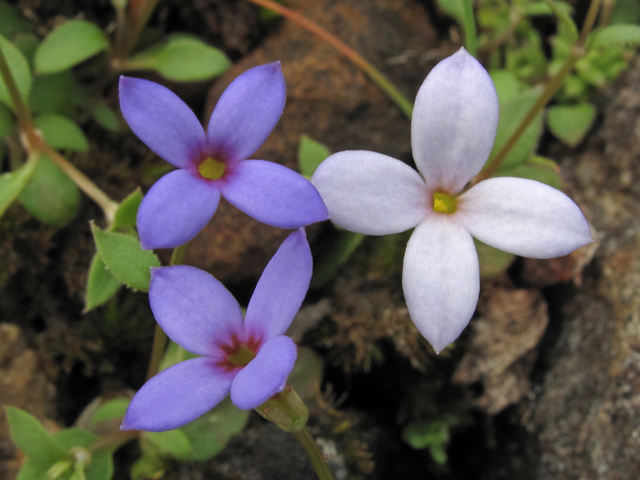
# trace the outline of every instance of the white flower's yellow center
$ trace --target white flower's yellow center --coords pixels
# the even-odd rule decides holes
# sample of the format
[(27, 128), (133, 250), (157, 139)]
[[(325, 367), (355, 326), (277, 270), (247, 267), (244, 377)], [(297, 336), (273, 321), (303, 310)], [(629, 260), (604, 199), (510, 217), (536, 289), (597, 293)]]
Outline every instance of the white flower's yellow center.
[(449, 214), (453, 214), (456, 210), (456, 201), (455, 196), (439, 192), (435, 192), (433, 196), (433, 211), (437, 212)]
[(201, 176), (207, 179), (212, 179), (216, 180), (220, 178), (224, 175), (226, 168), (225, 164), (214, 159), (210, 157), (208, 157), (199, 165), (198, 170)]

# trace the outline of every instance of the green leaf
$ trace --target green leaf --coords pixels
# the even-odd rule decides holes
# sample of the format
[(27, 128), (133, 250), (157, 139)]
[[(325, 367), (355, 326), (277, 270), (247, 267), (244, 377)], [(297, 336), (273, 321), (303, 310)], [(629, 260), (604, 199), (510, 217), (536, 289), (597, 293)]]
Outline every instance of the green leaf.
[(41, 157), (37, 154), (32, 154), (24, 165), (12, 172), (5, 173), (0, 176), (0, 218), (14, 200), (19, 196), (38, 166)]
[(560, 176), (560, 167), (552, 160), (539, 156), (533, 155), (526, 163), (512, 167), (501, 169), (495, 174), (495, 177), (514, 177), (525, 178), (542, 182), (559, 190), (562, 190), (562, 180)]
[(198, 357), (198, 355), (192, 353), (186, 350), (174, 342), (170, 341), (160, 364), (159, 369), (160, 372), (180, 362)]
[(187, 82), (208, 80), (225, 72), (229, 68), (230, 63), (225, 54), (218, 49), (210, 46), (196, 38), (177, 35), (168, 39), (164, 44), (150, 48), (132, 57), (127, 64), (128, 69), (145, 70), (154, 70), (170, 80)]
[(85, 476), (86, 480), (109, 480), (113, 477), (114, 471), (113, 451), (109, 450), (103, 450), (92, 454), (92, 458), (90, 463), (85, 470)]
[(610, 19), (610, 25), (629, 24), (637, 24), (640, 20), (640, 3), (636, 0), (616, 0)]
[[(25, 102), (27, 101), (32, 82), (32, 78), (30, 68), (28, 63), (21, 51), (4, 37), (0, 35), (0, 47), (13, 77), (20, 95)], [(14, 110), (13, 102), (11, 98), (2, 76), (0, 76), (0, 101), (3, 102)]]
[(42, 480), (49, 470), (52, 465), (53, 464), (45, 465), (37, 461), (35, 461), (30, 458), (26, 458), (21, 467), (15, 480)]
[(445, 465), (447, 461), (447, 457), (446, 450), (442, 446), (438, 445), (428, 447), (430, 454), (435, 462), (440, 465)]
[(53, 73), (68, 69), (78, 64), (104, 50), (109, 49), (109, 42), (104, 32), (93, 23), (83, 20), (71, 20), (54, 29), (42, 42), (35, 53), (35, 69), (38, 74)]
[(162, 460), (159, 456), (151, 455), (143, 455), (133, 465), (130, 473), (132, 480), (160, 479), (163, 475), (165, 468)]
[(566, 144), (572, 147), (574, 147), (581, 143), (587, 133), (593, 124), (596, 116), (596, 109), (592, 104), (585, 103), (574, 105), (556, 105), (548, 108), (547, 123), (552, 133)]
[(15, 36), (13, 40), (13, 44), (20, 50), (31, 67), (33, 64), (33, 58), (38, 45), (40, 41), (38, 37), (33, 34), (20, 33)]
[(0, 139), (6, 136), (15, 128), (16, 124), (14, 118), (9, 109), (2, 104), (0, 104)]
[(192, 458), (194, 454), (193, 449), (188, 437), (186, 435), (181, 429), (177, 429), (161, 432), (145, 432), (144, 435), (164, 452), (170, 454), (178, 459), (184, 460), (188, 460)]
[(92, 224), (94, 239), (101, 257), (109, 271), (121, 282), (133, 289), (148, 292), (150, 277), (150, 268), (160, 266), (159, 260), (153, 252), (142, 249), (139, 240), (131, 236), (124, 234), (104, 231)]
[(204, 461), (216, 455), (222, 451), (232, 437), (243, 430), (249, 418), (250, 411), (241, 410), (234, 406), (228, 397), (211, 411), (186, 425), (180, 428), (192, 446), (192, 455), (184, 460)]
[(448, 15), (454, 18), (459, 25), (463, 28), (465, 37), (465, 46), (471, 55), (476, 56), (477, 40), (477, 35), (472, 3), (471, 0), (437, 0), (439, 7)]
[(311, 138), (306, 135), (302, 135), (300, 139), (298, 151), (298, 167), (301, 174), (307, 178), (311, 177), (320, 163), (326, 159), (331, 153), (329, 149), (321, 143), (311, 139)]
[(91, 109), (91, 114), (95, 121), (104, 128), (112, 132), (118, 132), (120, 129), (120, 122), (118, 117), (116, 113), (109, 107), (103, 103), (98, 103), (93, 105)]
[(115, 214), (113, 226), (114, 229), (124, 228), (136, 225), (137, 212), (140, 204), (143, 198), (143, 196), (140, 188), (138, 188), (125, 198), (120, 204)]
[(481, 278), (488, 279), (496, 277), (505, 272), (515, 259), (515, 256), (511, 254), (487, 245), (475, 239), (474, 239), (479, 261)]
[(574, 44), (578, 39), (579, 34), (578, 29), (571, 16), (571, 7), (567, 8), (562, 8), (559, 3), (553, 0), (543, 0), (552, 12), (558, 19), (565, 29), (571, 44)]
[(340, 268), (349, 258), (366, 237), (365, 235), (346, 231), (340, 231), (332, 246), (321, 258), (313, 272), (310, 288), (313, 289), (321, 287), (331, 280), (336, 274)]
[(89, 143), (82, 129), (73, 121), (63, 116), (55, 114), (44, 114), (35, 119), (35, 126), (40, 129), (45, 140), (49, 145), (57, 149), (61, 149), (73, 151), (80, 151), (85, 152), (89, 151)]
[(69, 454), (62, 444), (51, 436), (40, 422), (32, 415), (18, 408), (7, 406), (5, 408), (9, 426), (10, 436), (16, 445), (30, 460), (35, 467), (43, 467), (47, 469), (55, 463), (66, 458)]
[(36, 218), (42, 221), (55, 226), (63, 226), (72, 220), (76, 215), (79, 209), (81, 195), (77, 186), (65, 173), (46, 156), (42, 155), (39, 163), (31, 178), (21, 193), (19, 198), (24, 207)]
[(40, 75), (35, 77), (29, 99), (31, 107), (35, 112), (44, 113), (55, 113), (63, 115), (70, 118), (75, 118), (74, 96), (76, 91), (85, 89), (76, 83), (70, 71), (64, 71), (59, 73), (48, 75)]
[(131, 400), (124, 398), (116, 398), (106, 402), (96, 410), (91, 421), (92, 425), (95, 425), (101, 422), (114, 419), (123, 419)]
[(496, 90), (500, 104), (502, 104), (517, 94), (523, 89), (524, 85), (512, 72), (502, 69), (497, 70), (492, 70), (490, 74)]
[(24, 18), (10, 5), (4, 1), (0, 1), (0, 20), (0, 36), (10, 39), (14, 36), (13, 35), (20, 32), (24, 33), (28, 33), (32, 31), (31, 24)]
[[(500, 117), (496, 137), (489, 161), (491, 161), (496, 154), (518, 127), (530, 109), (535, 103), (540, 95), (540, 89), (534, 88), (520, 93), (512, 97), (500, 105)], [(535, 148), (543, 128), (543, 112), (540, 112), (531, 123), (508, 153), (501, 166), (507, 166), (516, 165), (525, 161), (531, 155)]]
[(106, 267), (97, 251), (92, 260), (87, 280), (87, 284), (84, 313), (85, 313), (103, 304), (112, 298), (120, 288), (121, 284)]
[(321, 357), (308, 347), (299, 346), (298, 349), (298, 356), (295, 365), (288, 378), (287, 383), (293, 387), (293, 388), (304, 402), (312, 400), (320, 390), (324, 368), (324, 363)]
[(640, 26), (636, 25), (612, 25), (606, 27), (600, 28), (591, 33), (588, 38), (586, 44), (588, 49), (613, 45), (619, 45), (630, 44), (635, 45), (640, 44)]
[(68, 451), (75, 447), (85, 447), (87, 446), (99, 438), (98, 435), (83, 429), (75, 428), (68, 428), (70, 429), (65, 429), (58, 432), (54, 435), (54, 439), (57, 441)]

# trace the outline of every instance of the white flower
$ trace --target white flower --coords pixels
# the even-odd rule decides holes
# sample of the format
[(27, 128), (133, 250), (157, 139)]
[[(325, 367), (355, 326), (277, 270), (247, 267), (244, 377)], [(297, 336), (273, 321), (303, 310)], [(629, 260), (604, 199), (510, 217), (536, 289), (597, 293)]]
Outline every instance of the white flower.
[(462, 193), (464, 186), (483, 168), (492, 148), (498, 123), (499, 109), (495, 88), (489, 75), (477, 60), (462, 49), (434, 67), (419, 90), (415, 103), (411, 129), (413, 154), (419, 173), (400, 161), (378, 153), (363, 151), (344, 151), (330, 156), (319, 166), (312, 179), (327, 207), (332, 221), (345, 229), (369, 235), (381, 235), (397, 233), (416, 227), (407, 245), (403, 268), (403, 288), (409, 312), (418, 329), (438, 353), (456, 339), (472, 318), (479, 295), (479, 263), (472, 237), (501, 250), (518, 255), (536, 258), (563, 256), (592, 241), (589, 224), (576, 204), (560, 191), (536, 181), (519, 178), (494, 178), (483, 181)]

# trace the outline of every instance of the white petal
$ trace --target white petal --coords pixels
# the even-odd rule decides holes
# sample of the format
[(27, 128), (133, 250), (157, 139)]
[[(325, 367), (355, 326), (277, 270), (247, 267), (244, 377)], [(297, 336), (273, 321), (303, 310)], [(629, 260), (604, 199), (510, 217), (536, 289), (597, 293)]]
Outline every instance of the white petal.
[(492, 80), (480, 63), (462, 48), (457, 53), (443, 60), (432, 69), (418, 92), (412, 117), (411, 134), (413, 154), (418, 169), (431, 189), (457, 194), (473, 176), (480, 172), (490, 154), (497, 130), (499, 111), (497, 96)]
[(383, 235), (402, 232), (414, 227), (425, 218), (428, 207), (428, 195), (423, 181), (418, 172), (402, 162), (382, 154), (366, 151), (344, 151), (330, 156), (320, 164), (313, 176), (311, 181), (318, 190), (329, 212), (330, 218), (336, 224), (348, 230), (369, 235)]
[(408, 243), (404, 259), (403, 274), (403, 289), (410, 316), (418, 329), (438, 353), (457, 338), (469, 322), (475, 310), (479, 294), (479, 263), (473, 240), (464, 227), (456, 223), (453, 218), (445, 214), (433, 214), (416, 228)]
[(502, 177), (482, 181), (458, 198), (458, 210), (455, 214), (456, 219), (464, 225), (474, 237), (491, 246), (510, 253), (531, 258), (551, 258), (565, 255), (580, 247), (593, 241), (588, 223), (578, 206), (568, 197), (557, 189), (536, 181), (522, 178)]

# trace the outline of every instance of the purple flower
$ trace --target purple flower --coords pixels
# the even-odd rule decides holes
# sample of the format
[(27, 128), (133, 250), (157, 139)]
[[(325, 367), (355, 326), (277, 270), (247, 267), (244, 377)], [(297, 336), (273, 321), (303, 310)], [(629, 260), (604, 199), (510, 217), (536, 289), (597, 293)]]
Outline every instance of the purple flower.
[(232, 402), (240, 409), (253, 409), (284, 389), (297, 356), (296, 344), (290, 338), (283, 335), (291, 323), (307, 292), (312, 274), (312, 258), (304, 229), (299, 229), (290, 235), (280, 247), (265, 269), (248, 305), (244, 322), (239, 304), (220, 282), (206, 272), (190, 266), (153, 267), (149, 295), (151, 308), (158, 323), (172, 340), (187, 350), (203, 356), (176, 364), (152, 378), (135, 395), (126, 413), (121, 429), (128, 430), (163, 431), (178, 428), (212, 409), (230, 393)]
[(493, 178), (481, 182), (464, 192), (463, 188), (483, 167), (491, 151), (497, 129), (499, 110), (497, 96), (491, 78), (477, 60), (463, 49), (434, 66), (419, 90), (413, 112), (411, 133), (413, 154), (419, 173), (400, 161), (378, 153), (363, 151), (345, 151), (330, 156), (317, 169), (312, 179), (325, 201), (332, 221), (348, 230), (371, 235), (398, 233), (415, 227), (407, 246), (403, 267), (403, 288), (409, 312), (418, 329), (438, 353), (458, 337), (473, 315), (479, 295), (479, 263), (472, 236), (491, 246), (513, 254), (536, 258), (548, 258), (565, 255), (592, 241), (589, 225), (577, 205), (560, 191), (536, 181), (520, 178)]
[(141, 242), (144, 249), (174, 248), (192, 239), (208, 222), (216, 211), (221, 195), (234, 206), (259, 221), (280, 228), (299, 228), (328, 218), (328, 213), (316, 189), (299, 174), (281, 165), (261, 160), (247, 160), (264, 142), (277, 123), (284, 109), (286, 89), (280, 63), (276, 62), (248, 70), (233, 81), (223, 93), (210, 118), (206, 134), (194, 113), (171, 91), (155, 82), (122, 76), (119, 85), (121, 110), (126, 121), (137, 136), (153, 151), (178, 169), (162, 177), (148, 192), (139, 208), (137, 222)]

